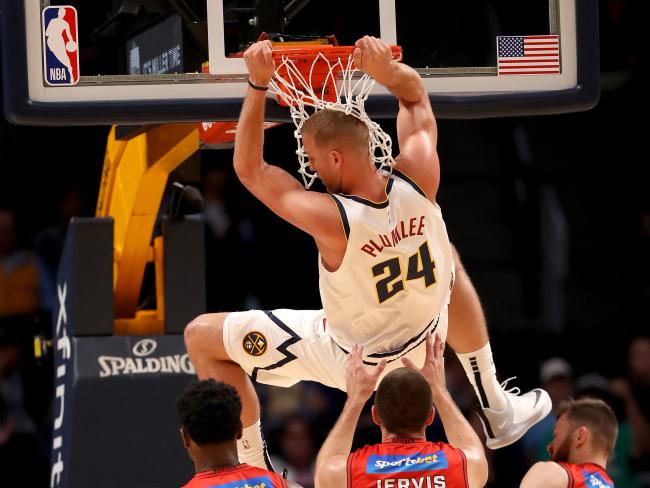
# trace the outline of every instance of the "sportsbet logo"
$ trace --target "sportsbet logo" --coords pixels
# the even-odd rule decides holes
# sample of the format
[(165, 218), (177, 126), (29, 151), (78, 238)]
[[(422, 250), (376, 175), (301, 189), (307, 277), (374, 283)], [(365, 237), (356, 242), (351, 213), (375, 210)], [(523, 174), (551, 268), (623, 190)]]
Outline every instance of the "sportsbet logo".
[(273, 488), (273, 484), (269, 478), (265, 477), (258, 477), (242, 480), (236, 481), (224, 484), (220, 484), (214, 485), (214, 488)]
[(448, 468), (448, 462), (443, 451), (439, 451), (434, 453), (418, 453), (408, 456), (382, 455), (373, 455), (368, 458), (366, 470), (366, 474), (377, 474), (424, 471), (442, 469)]
[(596, 472), (591, 473), (586, 470), (583, 470), (583, 475), (585, 479), (585, 486), (588, 488), (613, 488), (613, 486), (604, 480), (600, 473)]

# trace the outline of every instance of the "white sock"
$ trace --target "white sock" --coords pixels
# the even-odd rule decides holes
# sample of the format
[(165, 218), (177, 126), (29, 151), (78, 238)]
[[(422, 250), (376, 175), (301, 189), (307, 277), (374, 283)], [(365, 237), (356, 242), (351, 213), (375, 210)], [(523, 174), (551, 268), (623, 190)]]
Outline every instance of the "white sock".
[(457, 354), (469, 380), (472, 385), (483, 408), (488, 408), (498, 411), (505, 409), (507, 405), (507, 400), (501, 386), (496, 377), (496, 369), (494, 365), (490, 344), (488, 341), (485, 346), (476, 351), (464, 354)]
[(256, 467), (273, 471), (273, 467), (268, 454), (265, 440), (263, 438), (260, 418), (253, 424), (244, 428), (242, 438), (237, 441), (238, 458), (241, 463), (245, 463)]

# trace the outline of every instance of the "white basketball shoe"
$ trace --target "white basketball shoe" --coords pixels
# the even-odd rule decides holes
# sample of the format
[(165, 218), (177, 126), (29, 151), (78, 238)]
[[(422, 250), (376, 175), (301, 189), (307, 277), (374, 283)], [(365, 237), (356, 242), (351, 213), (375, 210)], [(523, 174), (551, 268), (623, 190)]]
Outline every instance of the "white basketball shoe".
[(547, 392), (542, 389), (534, 389), (520, 396), (520, 389), (516, 387), (506, 391), (505, 387), (510, 380), (515, 378), (510, 378), (502, 383), (508, 403), (505, 409), (498, 412), (487, 407), (478, 412), (486, 437), (486, 446), (491, 449), (498, 449), (510, 445), (518, 440), (535, 424), (547, 416), (552, 408), (552, 402)]

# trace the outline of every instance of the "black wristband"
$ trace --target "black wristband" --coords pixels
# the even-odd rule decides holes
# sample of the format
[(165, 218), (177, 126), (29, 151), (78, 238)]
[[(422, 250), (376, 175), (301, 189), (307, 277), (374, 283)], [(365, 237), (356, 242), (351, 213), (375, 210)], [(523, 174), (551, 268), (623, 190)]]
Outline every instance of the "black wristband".
[(266, 91), (268, 90), (268, 86), (265, 87), (256, 85), (251, 82), (250, 78), (247, 79), (249, 80), (247, 80), (250, 87), (256, 90), (262, 91)]

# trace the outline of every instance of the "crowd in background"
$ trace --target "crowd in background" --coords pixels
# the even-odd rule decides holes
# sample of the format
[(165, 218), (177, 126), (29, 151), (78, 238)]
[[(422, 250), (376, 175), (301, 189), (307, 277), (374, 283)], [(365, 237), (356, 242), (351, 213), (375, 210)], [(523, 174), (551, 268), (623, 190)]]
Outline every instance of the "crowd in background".
[[(63, 245), (66, 224), (72, 216), (85, 214), (81, 192), (72, 189), (65, 192), (60, 202), (60, 221), (36, 233), (32, 250), (19, 245), (19, 224), (15, 213), (7, 209), (0, 210), (0, 472), (10, 479), (12, 471), (23, 475), (26, 463), (39, 468), (28, 472), (37, 480), (46, 480), (51, 417), (51, 365), (34, 361), (30, 339), (37, 333), (49, 334), (49, 317), (54, 297), (52, 293), (58, 259)], [(636, 329), (630, 324), (627, 344), (617, 338), (607, 345), (608, 337), (590, 338), (585, 345), (602, 344), (595, 354), (578, 347), (562, 348), (563, 334), (537, 334), (548, 346), (528, 355), (528, 372), (538, 365), (538, 373), (521, 378), (527, 384), (538, 384), (549, 392), (555, 406), (563, 399), (585, 396), (602, 398), (614, 408), (620, 424), (620, 433), (608, 470), (619, 487), (650, 487), (650, 340), (646, 316)], [(230, 195), (237, 192), (232, 172), (207, 161), (201, 188), (205, 201), (204, 213), (206, 238), (209, 310), (224, 310), (263, 305), (279, 306), (278, 299), (288, 307), (302, 299), (292, 296), (297, 287), (289, 283), (277, 298), (264, 298), (265, 280), (263, 274), (256, 276), (245, 274), (234, 280), (235, 286), (223, 287), (223, 276), (236, 276), (237, 260), (223, 260), (247, 247), (253, 250), (265, 247), (264, 226), (255, 216), (231, 205), (238, 200)], [(303, 383), (287, 389), (258, 385), (263, 408), (264, 424), (275, 467), (288, 469), (290, 478), (307, 487), (312, 486), (315, 454), (336, 419), (345, 398), (343, 393), (312, 383)], [(514, 445), (498, 451), (486, 451), (491, 468), (490, 486), (515, 486), (534, 461), (547, 459), (546, 446), (550, 442), (555, 416), (551, 414)], [(455, 355), (450, 354), (447, 363), (448, 387), (458, 405), (482, 437), (483, 433), (475, 408), (475, 396)], [(355, 444), (360, 445), (379, 441), (377, 432), (367, 411), (360, 421)], [(299, 234), (295, 243), (289, 242), (282, 255), (275, 255), (279, 263), (299, 258), (310, 247)], [(500, 354), (500, 360), (508, 370), (521, 369), (516, 357)], [(494, 343), (509, 342), (508, 334), (492, 323)], [(440, 422), (435, 422), (430, 428), (432, 438), (445, 438)], [(536, 334), (527, 330), (526, 341), (535, 342)], [(312, 304), (314, 297), (303, 296), (302, 300)], [(512, 350), (513, 345), (508, 343), (502, 350)], [(568, 352), (564, 358), (555, 355)]]

